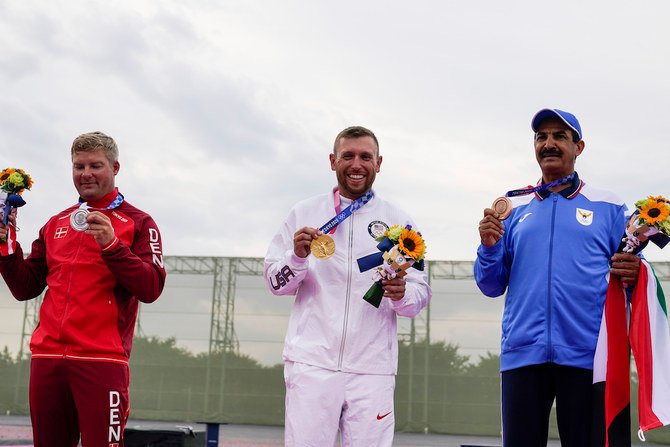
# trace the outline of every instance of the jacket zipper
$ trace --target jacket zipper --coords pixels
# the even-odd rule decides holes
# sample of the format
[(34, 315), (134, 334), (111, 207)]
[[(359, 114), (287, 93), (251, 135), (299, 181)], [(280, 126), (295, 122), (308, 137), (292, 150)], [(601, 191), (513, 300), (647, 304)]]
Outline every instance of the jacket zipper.
[[(59, 334), (62, 338), (62, 333), (67, 312), (71, 299), (70, 293), (72, 282), (72, 275), (74, 274), (74, 270), (72, 267), (77, 260), (80, 252), (83, 241), (83, 232), (77, 236), (79, 237), (79, 242), (73, 261), (69, 266), (71, 268), (69, 273), (67, 293), (66, 294), (66, 300), (63, 312), (63, 315), (60, 322), (60, 327)], [(64, 350), (63, 357), (66, 357), (68, 354), (68, 345), (64, 345)]]
[(345, 304), (343, 325), (342, 338), (337, 368), (340, 370), (342, 369), (343, 358), (346, 341), (348, 322), (348, 316), (350, 303), (350, 299), (352, 275), (352, 269), (353, 237), (355, 214), (352, 214), (349, 219), (349, 232), (348, 251), (347, 255), (348, 259), (347, 266), (347, 283), (345, 299)]
[(547, 304), (547, 340), (546, 355), (547, 361), (552, 362), (553, 358), (551, 346), (552, 346), (551, 325), (552, 327), (552, 311), (551, 307), (552, 301), (552, 277), (553, 255), (553, 248), (556, 210), (558, 199), (558, 193), (552, 193), (553, 204), (552, 205), (552, 217), (551, 224), (550, 241), (548, 265), (548, 281)]

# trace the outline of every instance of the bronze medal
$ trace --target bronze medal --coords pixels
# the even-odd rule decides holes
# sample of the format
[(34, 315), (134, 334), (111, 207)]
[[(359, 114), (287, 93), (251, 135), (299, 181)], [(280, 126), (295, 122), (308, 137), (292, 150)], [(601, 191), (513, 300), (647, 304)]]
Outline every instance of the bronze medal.
[(316, 258), (321, 259), (326, 259), (333, 255), (335, 251), (335, 244), (333, 238), (326, 234), (324, 234), (311, 241), (310, 247), (310, 251)]
[(512, 203), (510, 199), (506, 197), (498, 197), (493, 203), (491, 207), (499, 216), (498, 219), (502, 221), (506, 219), (511, 213), (513, 208)]

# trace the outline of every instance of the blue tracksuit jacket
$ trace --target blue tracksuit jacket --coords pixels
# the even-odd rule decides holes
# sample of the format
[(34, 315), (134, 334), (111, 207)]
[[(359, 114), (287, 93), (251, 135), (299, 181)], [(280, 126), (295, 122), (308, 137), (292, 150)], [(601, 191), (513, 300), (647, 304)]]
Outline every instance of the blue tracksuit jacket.
[(510, 217), (504, 221), (505, 232), (501, 240), (492, 247), (479, 246), (474, 271), (476, 281), (481, 291), (490, 298), (500, 296), (507, 290), (502, 326), (501, 357), (501, 371), (548, 362), (564, 365), (592, 369), (595, 350), (607, 287), (611, 256), (616, 252), (624, 232), (626, 207), (620, 199), (612, 194), (586, 185), (576, 175), (571, 186), (558, 193), (548, 191), (512, 198), (514, 208)]

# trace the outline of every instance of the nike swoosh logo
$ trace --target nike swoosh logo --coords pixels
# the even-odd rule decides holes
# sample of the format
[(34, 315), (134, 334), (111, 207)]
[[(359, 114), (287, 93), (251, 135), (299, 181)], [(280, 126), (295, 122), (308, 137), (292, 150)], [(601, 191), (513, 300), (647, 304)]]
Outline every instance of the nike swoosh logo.
[(392, 413), (390, 412), (387, 413), (382, 415), (378, 414), (377, 416), (377, 420), (381, 420), (390, 414)]
[(525, 215), (520, 218), (518, 222), (520, 223), (524, 221), (528, 216), (532, 214), (533, 213), (526, 213)]

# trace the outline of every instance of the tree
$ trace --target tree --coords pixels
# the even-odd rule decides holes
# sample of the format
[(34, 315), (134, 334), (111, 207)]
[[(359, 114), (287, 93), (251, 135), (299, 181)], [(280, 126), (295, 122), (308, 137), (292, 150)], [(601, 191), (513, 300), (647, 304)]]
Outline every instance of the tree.
[(500, 355), (489, 352), (488, 350), (485, 356), (479, 356), (479, 362), (468, 366), (467, 371), (469, 375), (481, 377), (499, 377), (500, 359)]
[[(463, 375), (467, 370), (467, 364), (470, 356), (458, 354), (459, 347), (457, 344), (449, 343), (445, 341), (438, 341), (430, 344), (429, 349), (429, 369), (432, 371), (438, 371), (442, 374), (453, 375)], [(403, 371), (407, 371), (409, 367), (410, 356), (412, 358), (412, 369), (416, 372), (420, 372), (424, 371), (426, 346), (424, 341), (417, 341), (412, 348), (408, 342), (399, 342), (399, 370)]]

